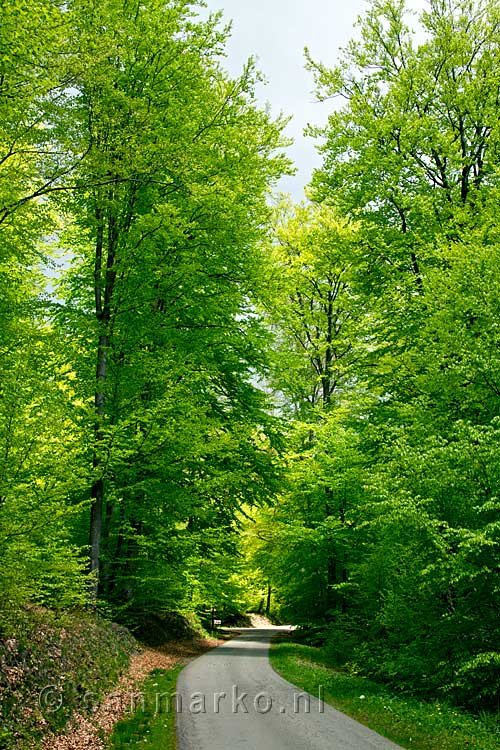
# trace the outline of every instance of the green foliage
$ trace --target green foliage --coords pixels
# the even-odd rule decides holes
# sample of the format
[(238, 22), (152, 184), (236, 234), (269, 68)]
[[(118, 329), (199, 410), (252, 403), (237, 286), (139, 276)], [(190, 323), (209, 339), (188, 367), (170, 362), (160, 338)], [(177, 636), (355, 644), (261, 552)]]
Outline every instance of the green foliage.
[[(197, 5), (183, 0), (124, 4), (79, 0), (63, 4), (34, 0), (25, 7), (4, 2), (1, 34), (0, 117), (0, 362), (3, 374), (0, 404), (0, 560), (4, 573), (0, 589), (6, 618), (26, 601), (61, 607), (83, 603), (88, 591), (122, 619), (145, 613), (185, 612), (216, 606), (228, 614), (238, 610), (243, 599), (236, 545), (238, 507), (266, 503), (277, 481), (276, 421), (270, 417), (268, 400), (254, 383), (266, 367), (268, 334), (256, 310), (256, 290), (262, 286), (262, 252), (258, 245), (269, 217), (267, 191), (289, 165), (281, 152), (284, 120), (274, 121), (255, 104), (254, 88), (260, 77), (251, 59), (233, 80), (221, 66), (228, 31), (217, 14), (201, 20)], [(59, 264), (49, 259), (57, 251)]]
[[(71, 214), (66, 234), (75, 258), (65, 283), (64, 330), (78, 341), (73, 366), (95, 408), (86, 426), (92, 452), (91, 563), (99, 595), (125, 611), (129, 608), (161, 612), (210, 605), (215, 596), (212, 589), (225, 587), (199, 572), (201, 556), (209, 565), (230, 551), (236, 511), (243, 501), (255, 504), (266, 500), (276, 467), (268, 444), (274, 428), (262, 393), (251, 380), (265, 366), (265, 332), (253, 306), (261, 254), (256, 244), (268, 215), (265, 199), (267, 189), (285, 167), (280, 154), (282, 122), (274, 122), (254, 105), (253, 88), (258, 77), (251, 61), (236, 80), (229, 80), (218, 62), (226, 37), (215, 16), (202, 23), (185, 2), (172, 3), (166, 16), (163, 5), (152, 2), (147, 13), (126, 8), (119, 12), (112, 3), (101, 4), (95, 15), (89, 17), (85, 4), (75, 6), (76, 20), (89, 42), (85, 68), (79, 69), (78, 134), (90, 148), (78, 171), (79, 184), (93, 187), (77, 191), (63, 204)], [(76, 151), (82, 147), (78, 139), (71, 146)]]
[(59, 608), (81, 604), (87, 595), (124, 621), (216, 610), (231, 618), (270, 591), (277, 616), (298, 622), (339, 661), (346, 660), (386, 683), (479, 708), (499, 708), (499, 396), (500, 241), (497, 216), (499, 165), (498, 97), (499, 5), (492, 0), (432, 1), (420, 19), (420, 37), (401, 0), (373, 0), (361, 24), (360, 41), (350, 43), (335, 71), (309, 59), (320, 99), (340, 95), (344, 101), (320, 130), (323, 165), (313, 176), (309, 204), (269, 209), (267, 194), (288, 165), (282, 154), (284, 119), (273, 120), (254, 102), (258, 72), (251, 60), (234, 79), (221, 66), (228, 33), (217, 14), (201, 20), (197, 5), (181, 0), (126, 3), (32, 0), (25, 6), (3, 3), (0, 72), (0, 546), (2, 619), (9, 624), (26, 601)]
[(500, 729), (498, 722), (485, 716), (480, 720), (443, 702), (423, 702), (404, 695), (401, 690), (391, 691), (387, 687), (360, 676), (355, 670), (339, 669), (324, 650), (287, 642), (274, 643), (271, 653), (271, 661), (274, 667), (281, 675), (301, 689), (318, 696), (320, 688), (326, 701), (366, 725), (404, 747), (412, 747), (424, 750), (460, 750), (464, 747), (473, 747), (479, 750), (494, 750), (498, 744)]
[(85, 471), (79, 456), (80, 451), (78, 421), (72, 410), (74, 374), (63, 364), (56, 350), (61, 343), (60, 339), (32, 310), (16, 322), (16, 330), (12, 332), (9, 349), (0, 353), (3, 377), (0, 404), (0, 440), (2, 447), (0, 463), (0, 559), (3, 573), (0, 585), (1, 613), (29, 600), (48, 605), (63, 606), (82, 604), (85, 598), (83, 573), (84, 559), (70, 537), (70, 525), (81, 509), (81, 503), (68, 501), (69, 493), (78, 491), (85, 481)]
[(248, 553), (254, 565), (272, 581), (277, 593), (277, 602), (279, 617), (297, 624), (318, 623), (341, 612), (352, 592), (353, 584), (347, 579), (350, 551), (355, 542), (354, 520), (364, 496), (362, 465), (363, 457), (359, 450), (359, 437), (353, 428), (347, 429), (337, 422), (324, 418), (320, 423), (296, 423), (289, 437), (289, 449), (285, 457), (289, 467), (287, 479), (287, 492), (281, 493), (272, 509), (260, 511), (255, 524), (249, 526), (247, 533), (252, 540)]
[(364, 356), (362, 342), (354, 342), (354, 333), (365, 313), (359, 302), (358, 276), (365, 249), (357, 225), (337, 215), (328, 207), (315, 204), (305, 204), (293, 207), (285, 202), (276, 208), (273, 232), (269, 240), (270, 269), (264, 297), (267, 322), (276, 330), (277, 344), (274, 366), (275, 376), (271, 371), (271, 382), (285, 401), (284, 408), (292, 406), (298, 414), (305, 414), (320, 403), (327, 407), (346, 386), (353, 374), (354, 365)]
[(69, 525), (78, 508), (67, 501), (70, 490), (80, 487), (85, 472), (77, 452), (78, 429), (72, 408), (71, 375), (62, 352), (64, 343), (49, 324), (43, 297), (45, 282), (42, 268), (48, 269), (51, 244), (48, 237), (59, 229), (58, 218), (46, 199), (40, 200), (51, 189), (69, 165), (63, 163), (54, 147), (49, 115), (67, 83), (64, 61), (66, 18), (59, 4), (41, 0), (22, 5), (10, 2), (2, 3), (0, 111), (0, 366), (2, 381), (0, 388), (0, 558), (3, 573), (0, 588), (2, 619), (21, 603), (29, 600), (58, 606), (82, 603), (84, 598), (83, 564), (80, 551), (70, 538)]
[(2, 243), (1, 260), (7, 252), (17, 260), (25, 257), (23, 245), (26, 237), (39, 239), (35, 232), (41, 228), (41, 221), (46, 209), (37, 199), (60, 186), (60, 179), (71, 171), (72, 165), (61, 150), (55, 147), (53, 116), (59, 109), (61, 96), (71, 80), (67, 70), (69, 22), (70, 15), (66, 4), (51, 0), (31, 0), (22, 4), (14, 0), (3, 0), (2, 5), (2, 27), (0, 31), (0, 230), (8, 243)]
[[(287, 481), (272, 512), (263, 514), (261, 538), (252, 551), (254, 564), (269, 574), (284, 615), (308, 628), (309, 636), (343, 660), (359, 666), (366, 674), (406, 690), (455, 701), (476, 709), (499, 710), (498, 661), (498, 412), (498, 242), (495, 203), (498, 188), (497, 69), (499, 7), (497, 2), (432, 3), (420, 18), (424, 37), (416, 37), (403, 2), (374, 0), (361, 22), (361, 40), (350, 43), (335, 71), (309, 59), (320, 98), (342, 95), (343, 103), (320, 130), (323, 164), (314, 176), (309, 196), (317, 202), (298, 225), (293, 215), (278, 226), (276, 262), (281, 274), (271, 316), (278, 329), (278, 358), (290, 363), (295, 378), (283, 377), (283, 390), (293, 403), (305, 404), (304, 394), (318, 393), (317, 350), (323, 357), (329, 346), (329, 318), (318, 314), (328, 278), (346, 267), (345, 283), (335, 309), (349, 325), (337, 328), (347, 357), (335, 390), (314, 409), (302, 408), (288, 432)], [(298, 330), (305, 333), (302, 348), (290, 346)], [(291, 258), (297, 259), (299, 271), (291, 281)], [(317, 215), (322, 215), (323, 233), (318, 233)], [(308, 302), (298, 311), (297, 295)]]

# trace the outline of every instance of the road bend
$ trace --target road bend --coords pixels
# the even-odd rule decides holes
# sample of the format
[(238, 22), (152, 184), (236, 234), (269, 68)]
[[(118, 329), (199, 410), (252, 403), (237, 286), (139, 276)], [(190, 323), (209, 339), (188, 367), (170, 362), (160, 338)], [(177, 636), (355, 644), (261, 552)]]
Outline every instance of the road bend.
[(268, 655), (270, 641), (279, 628), (252, 629), (241, 629), (238, 636), (193, 661), (181, 672), (177, 686), (177, 730), (179, 750), (403, 750), (398, 746), (333, 708), (323, 703), (321, 696), (310, 696), (280, 677), (270, 666)]

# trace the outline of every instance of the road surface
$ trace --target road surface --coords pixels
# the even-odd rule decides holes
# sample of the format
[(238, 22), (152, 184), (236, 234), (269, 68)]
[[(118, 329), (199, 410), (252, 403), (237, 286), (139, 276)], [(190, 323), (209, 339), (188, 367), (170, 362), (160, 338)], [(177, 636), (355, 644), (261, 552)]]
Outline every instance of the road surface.
[(242, 629), (237, 637), (193, 661), (181, 672), (177, 686), (177, 729), (179, 750), (402, 750), (398, 746), (322, 702), (320, 696), (310, 697), (283, 679), (271, 668), (268, 658), (269, 643), (277, 628)]

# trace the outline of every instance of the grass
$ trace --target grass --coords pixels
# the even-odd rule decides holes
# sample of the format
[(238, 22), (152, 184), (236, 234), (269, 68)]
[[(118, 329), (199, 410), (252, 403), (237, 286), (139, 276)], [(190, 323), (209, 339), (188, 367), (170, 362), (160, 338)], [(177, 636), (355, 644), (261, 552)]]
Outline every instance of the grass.
[(109, 750), (141, 749), (148, 750), (172, 750), (176, 747), (175, 726), (175, 699), (170, 698), (176, 689), (177, 676), (185, 665), (181, 664), (169, 670), (153, 670), (143, 684), (136, 702), (136, 709), (133, 714), (116, 724), (110, 738)]
[(485, 716), (478, 718), (441, 702), (426, 702), (392, 692), (387, 688), (357, 675), (353, 675), (332, 666), (321, 649), (285, 641), (273, 643), (271, 651), (271, 662), (276, 671), (293, 684), (317, 696), (321, 685), (325, 701), (406, 749), (427, 750), (498, 750), (500, 746), (500, 722), (498, 717)]

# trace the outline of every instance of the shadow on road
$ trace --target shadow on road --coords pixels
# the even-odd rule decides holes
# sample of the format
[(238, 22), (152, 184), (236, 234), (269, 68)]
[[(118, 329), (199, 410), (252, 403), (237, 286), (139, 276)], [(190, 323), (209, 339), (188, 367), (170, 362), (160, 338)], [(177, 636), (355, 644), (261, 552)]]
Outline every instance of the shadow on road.
[[(293, 626), (276, 626), (267, 628), (220, 628), (221, 634), (232, 636), (238, 639), (233, 646), (233, 641), (229, 641), (223, 648), (216, 649), (211, 652), (211, 656), (218, 656), (223, 658), (231, 656), (257, 656), (259, 657), (266, 656), (268, 652), (268, 643), (271, 639), (288, 637), (293, 630)], [(249, 646), (250, 643), (256, 643), (254, 647)], [(266, 643), (266, 646), (260, 646), (259, 643)]]

